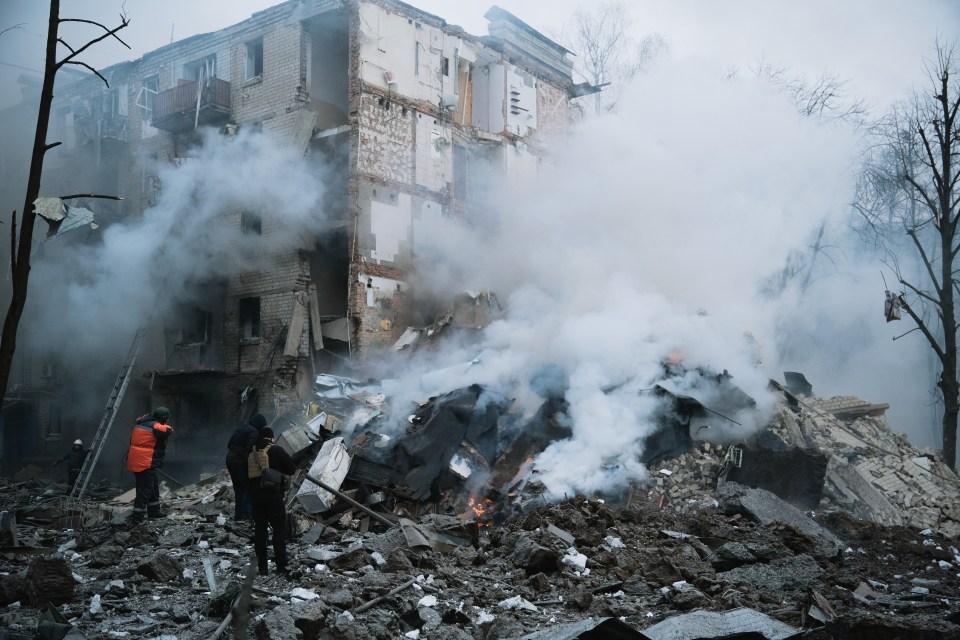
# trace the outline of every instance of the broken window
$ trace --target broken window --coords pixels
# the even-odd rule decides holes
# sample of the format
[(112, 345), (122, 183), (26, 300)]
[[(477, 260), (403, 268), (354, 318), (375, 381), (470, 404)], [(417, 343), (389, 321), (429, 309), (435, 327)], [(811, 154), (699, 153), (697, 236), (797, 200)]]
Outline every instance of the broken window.
[(48, 408), (48, 412), (46, 430), (46, 438), (55, 440), (62, 438), (62, 426), (61, 405), (57, 402), (52, 402)]
[(263, 39), (259, 38), (246, 44), (246, 66), (245, 79), (250, 79), (262, 77), (263, 71)]
[(212, 316), (209, 312), (195, 307), (184, 310), (180, 315), (181, 320), (179, 345), (186, 345), (209, 344), (212, 324)]
[(153, 75), (145, 78), (135, 103), (139, 107), (145, 112), (145, 119), (151, 120), (156, 106), (156, 98), (159, 91), (159, 75)]
[(260, 298), (255, 297), (239, 299), (239, 311), (240, 333), (241, 339), (251, 339), (260, 337)]
[(261, 235), (262, 231), (262, 219), (260, 215), (256, 213), (248, 211), (241, 211), (241, 229), (244, 234), (257, 235)]
[(216, 55), (212, 55), (200, 60), (184, 65), (184, 79), (192, 81), (204, 81), (217, 76)]

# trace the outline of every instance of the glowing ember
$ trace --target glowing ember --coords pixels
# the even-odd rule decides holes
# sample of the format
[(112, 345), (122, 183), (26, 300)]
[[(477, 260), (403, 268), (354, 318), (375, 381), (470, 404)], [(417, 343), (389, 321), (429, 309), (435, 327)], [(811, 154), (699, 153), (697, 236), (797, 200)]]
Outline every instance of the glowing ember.
[(471, 519), (477, 521), (480, 526), (487, 526), (491, 523), (489, 521), (483, 522), (484, 518), (489, 516), (489, 511), (494, 501), (478, 496), (471, 496), (467, 502), (468, 509), (459, 517), (464, 520)]

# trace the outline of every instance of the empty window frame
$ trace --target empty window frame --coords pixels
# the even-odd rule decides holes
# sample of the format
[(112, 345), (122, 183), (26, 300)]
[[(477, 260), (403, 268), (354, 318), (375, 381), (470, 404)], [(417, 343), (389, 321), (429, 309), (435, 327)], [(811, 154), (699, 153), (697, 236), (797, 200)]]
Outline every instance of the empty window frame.
[(249, 211), (241, 211), (241, 229), (244, 235), (262, 235), (262, 217), (257, 213)]
[(159, 92), (159, 75), (150, 75), (144, 79), (136, 101), (136, 105), (145, 111), (145, 115), (147, 120), (151, 119), (155, 110), (157, 95)]
[(254, 297), (249, 298), (244, 298), (239, 300), (239, 312), (240, 334), (241, 339), (251, 339), (260, 337), (260, 313), (261, 309), (260, 298)]
[(216, 62), (217, 58), (215, 54), (200, 60), (184, 65), (184, 79), (192, 81), (202, 81), (206, 82), (210, 77), (217, 77), (217, 66)]
[(57, 440), (62, 437), (62, 411), (60, 402), (52, 402), (48, 407), (48, 411), (46, 429), (46, 439)]
[(195, 307), (184, 310), (181, 314), (180, 337), (179, 345), (188, 345), (209, 344), (212, 325), (212, 314), (200, 308)]
[(263, 39), (260, 38), (246, 43), (246, 56), (245, 79), (251, 79), (263, 76)]

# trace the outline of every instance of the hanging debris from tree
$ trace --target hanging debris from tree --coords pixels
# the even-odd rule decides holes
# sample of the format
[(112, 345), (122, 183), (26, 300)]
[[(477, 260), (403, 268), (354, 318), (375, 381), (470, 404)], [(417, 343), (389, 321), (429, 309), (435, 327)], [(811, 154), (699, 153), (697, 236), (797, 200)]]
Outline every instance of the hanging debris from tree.
[(887, 322), (901, 319), (901, 313), (902, 303), (899, 297), (888, 290), (885, 293), (886, 295), (884, 307), (884, 314)]

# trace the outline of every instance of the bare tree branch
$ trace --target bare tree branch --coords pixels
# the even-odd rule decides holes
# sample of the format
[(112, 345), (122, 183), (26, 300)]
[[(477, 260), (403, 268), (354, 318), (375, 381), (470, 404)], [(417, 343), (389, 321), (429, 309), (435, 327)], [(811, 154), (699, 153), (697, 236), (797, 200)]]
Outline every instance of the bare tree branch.
[(100, 78), (108, 88), (110, 83), (107, 80), (98, 70), (84, 62), (68, 60), (63, 62), (63, 64), (67, 64), (79, 66), (86, 68), (92, 72)]
[(0, 32), (0, 36), (9, 31), (17, 29), (22, 29), (26, 23), (17, 23), (17, 24), (4, 28)]
[(113, 29), (109, 29), (100, 23), (92, 21), (79, 19), (60, 19), (59, 23), (68, 22), (75, 22), (92, 24), (100, 27), (107, 32), (89, 41), (84, 45), (75, 51), (71, 49), (72, 53), (55, 64), (58, 70), (65, 64), (69, 63), (78, 55), (93, 45), (110, 37), (114, 38), (129, 49), (130, 47), (115, 34), (129, 25), (129, 19), (121, 13), (121, 24)]

